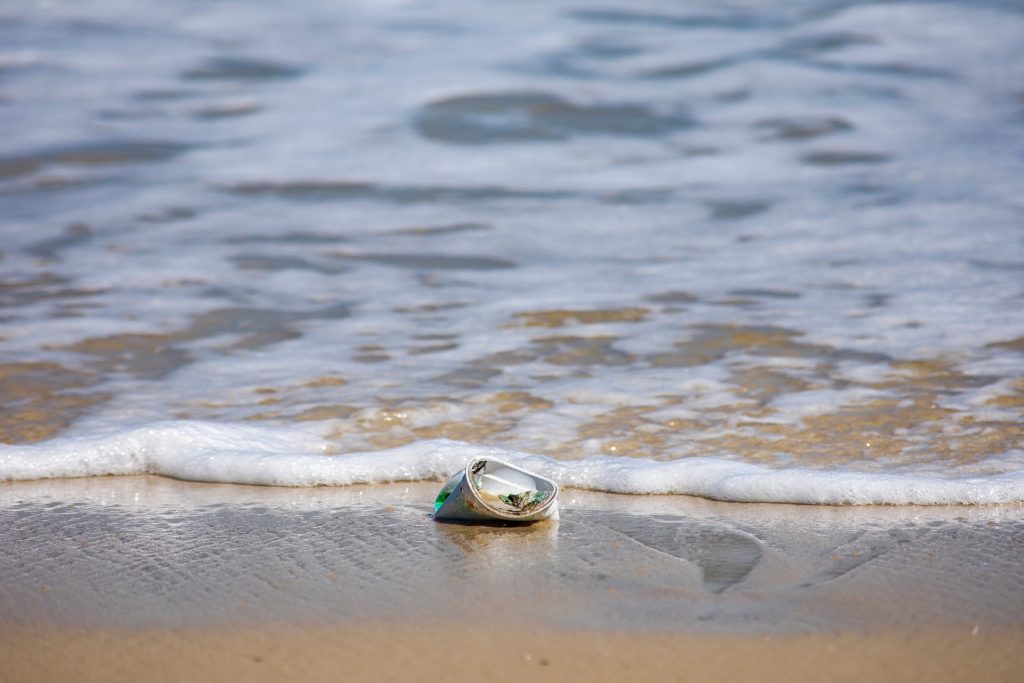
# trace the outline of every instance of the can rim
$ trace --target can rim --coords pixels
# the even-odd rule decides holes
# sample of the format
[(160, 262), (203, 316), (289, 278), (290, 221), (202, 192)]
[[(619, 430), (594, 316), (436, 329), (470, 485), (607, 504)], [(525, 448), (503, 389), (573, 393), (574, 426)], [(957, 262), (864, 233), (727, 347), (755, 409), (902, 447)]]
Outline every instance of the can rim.
[[(464, 483), (474, 501), (478, 503), (489, 513), (500, 519), (511, 521), (530, 521), (543, 515), (555, 503), (560, 490), (557, 483), (548, 478), (522, 468), (506, 461), (488, 456), (475, 456), (468, 461), (464, 469)], [(550, 484), (552, 488), (550, 497), (536, 508), (527, 514), (517, 515), (496, 508), (486, 502), (479, 494), (472, 480), (472, 469), (474, 465), (481, 461), (496, 463)]]

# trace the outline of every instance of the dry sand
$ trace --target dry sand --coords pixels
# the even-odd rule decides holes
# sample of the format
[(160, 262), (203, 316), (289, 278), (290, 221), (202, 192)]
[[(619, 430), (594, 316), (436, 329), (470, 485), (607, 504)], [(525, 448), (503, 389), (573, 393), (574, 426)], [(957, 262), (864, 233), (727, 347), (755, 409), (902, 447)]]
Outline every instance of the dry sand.
[(546, 678), (688, 680), (842, 680), (870, 676), (885, 680), (1017, 680), (1024, 656), (1024, 507), (868, 508), (728, 504), (675, 496), (622, 496), (566, 491), (561, 521), (525, 527), (467, 526), (435, 523), (429, 515), (437, 484), (321, 489), (282, 489), (185, 483), (150, 476), (1, 484), (0, 501), (0, 681), (67, 680), (421, 680), (434, 675), (454, 680)]
[(985, 633), (927, 633), (887, 632), (868, 635), (826, 634), (747, 637), (682, 634), (544, 630), (523, 627), (478, 629), (460, 623), (450, 630), (435, 623), (370, 624), (308, 628), (270, 626), (216, 630), (201, 629), (130, 632), (59, 630), (0, 632), (0, 681), (278, 681), (282, 680), (351, 681), (488, 681), (518, 683), (528, 680), (588, 681), (771, 681), (1018, 681), (1024, 662), (1024, 640), (1020, 631)]

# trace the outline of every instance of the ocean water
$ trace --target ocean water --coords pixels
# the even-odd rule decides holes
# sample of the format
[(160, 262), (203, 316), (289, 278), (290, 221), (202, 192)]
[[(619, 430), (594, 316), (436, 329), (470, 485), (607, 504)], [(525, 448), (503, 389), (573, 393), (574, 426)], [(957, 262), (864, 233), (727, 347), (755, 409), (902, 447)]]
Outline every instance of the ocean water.
[(190, 480), (300, 486), (442, 478), (474, 455), (487, 453), (523, 462), (569, 486), (616, 492), (693, 494), (726, 500), (821, 504), (1024, 502), (1024, 2), (691, 1), (490, 3), (449, 0), (247, 2), (11, 0), (0, 7), (0, 436), (0, 480), (150, 472)]

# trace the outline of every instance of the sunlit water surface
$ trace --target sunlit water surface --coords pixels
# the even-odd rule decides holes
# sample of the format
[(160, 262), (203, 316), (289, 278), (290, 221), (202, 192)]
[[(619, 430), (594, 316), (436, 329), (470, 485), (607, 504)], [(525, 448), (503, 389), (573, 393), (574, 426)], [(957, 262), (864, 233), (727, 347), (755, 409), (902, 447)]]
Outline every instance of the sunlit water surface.
[[(12, 1), (0, 9), (0, 436), (19, 447), (0, 450), (0, 479), (154, 469), (188, 478), (248, 481), (277, 445), (246, 462), (241, 452), (268, 439), (334, 459), (442, 438), (572, 461), (610, 455), (672, 462), (696, 456), (789, 470), (874, 475), (909, 473), (975, 482), (943, 502), (1024, 501), (1024, 2), (599, 2), (329, 2)], [(89, 448), (120, 452), (124, 468), (86, 462), (60, 439), (97, 436)], [(236, 450), (236, 469), (214, 474), (178, 463), (212, 450)], [(125, 446), (125, 431), (160, 424), (145, 446)], [(296, 473), (261, 483), (331, 483)], [(386, 453), (369, 479), (389, 479)], [(160, 466), (140, 450), (164, 448)], [(593, 467), (621, 467), (621, 460), (592, 460)], [(772, 499), (751, 489), (733, 499)], [(237, 435), (235, 423), (267, 428)], [(1003, 493), (985, 498), (995, 480)]]

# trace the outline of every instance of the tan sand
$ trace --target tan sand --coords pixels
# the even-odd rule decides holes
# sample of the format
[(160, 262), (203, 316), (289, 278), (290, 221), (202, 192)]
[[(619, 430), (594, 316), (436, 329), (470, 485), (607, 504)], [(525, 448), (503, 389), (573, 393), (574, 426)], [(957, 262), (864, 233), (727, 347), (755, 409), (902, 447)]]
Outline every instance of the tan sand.
[(1024, 666), (1024, 631), (1002, 631), (993, 633), (949, 632), (856, 634), (754, 637), (534, 630), (521, 627), (480, 629), (461, 624), (439, 629), (438, 624), (375, 623), (356, 626), (304, 628), (270, 626), (224, 630), (203, 629), (130, 632), (64, 630), (0, 632), (0, 681), (279, 681), (283, 680), (394, 681), (440, 680), (457, 682), (588, 681), (826, 681), (1017, 681)]

